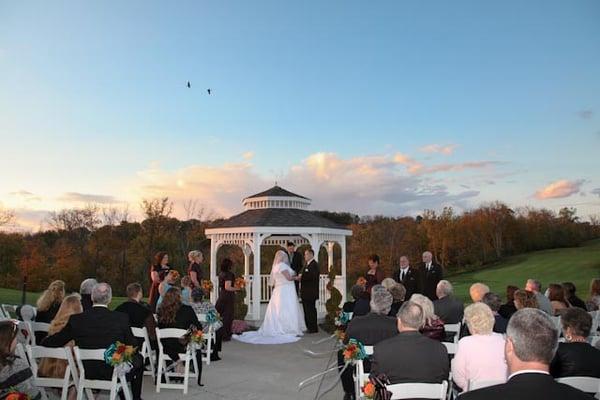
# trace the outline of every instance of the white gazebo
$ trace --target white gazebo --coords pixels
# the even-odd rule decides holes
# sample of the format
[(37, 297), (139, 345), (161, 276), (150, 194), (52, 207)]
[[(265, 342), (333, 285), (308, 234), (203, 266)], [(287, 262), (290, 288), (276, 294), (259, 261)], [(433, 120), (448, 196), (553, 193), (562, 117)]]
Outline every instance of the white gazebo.
[[(308, 210), (311, 203), (310, 199), (290, 192), (278, 186), (274, 186), (270, 189), (248, 197), (242, 201), (245, 211), (219, 223), (205, 231), (207, 238), (211, 239), (210, 264), (210, 277), (216, 289), (217, 285), (217, 252), (222, 245), (237, 245), (242, 249), (244, 256), (244, 273), (247, 284), (247, 293), (246, 302), (249, 306), (247, 319), (257, 321), (261, 319), (261, 303), (267, 303), (271, 295), (268, 274), (261, 275), (261, 245), (276, 245), (284, 247), (289, 240), (297, 245), (311, 245), (317, 257), (322, 245), (328, 252), (328, 269), (333, 266), (334, 246), (337, 242), (341, 249), (341, 275), (336, 276), (335, 285), (346, 299), (346, 237), (352, 235), (352, 231)], [(325, 303), (329, 295), (326, 286), (328, 279), (327, 275), (321, 275), (320, 284), (320, 298), (316, 306), (321, 315), (325, 312)], [(250, 255), (254, 255), (253, 269), (250, 271)], [(217, 291), (211, 293), (213, 301)]]

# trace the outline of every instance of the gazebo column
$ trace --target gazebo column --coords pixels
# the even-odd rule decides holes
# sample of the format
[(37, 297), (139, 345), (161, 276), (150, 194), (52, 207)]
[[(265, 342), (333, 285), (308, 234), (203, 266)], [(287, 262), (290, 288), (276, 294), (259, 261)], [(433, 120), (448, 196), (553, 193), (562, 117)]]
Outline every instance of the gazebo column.
[(346, 281), (346, 272), (347, 274), (346, 265), (347, 260), (346, 257), (346, 238), (347, 237), (343, 236), (340, 241), (341, 251), (341, 273), (343, 286), (342, 295), (343, 303), (347, 302), (346, 301), (347, 284)]
[(253, 273), (252, 296), (252, 312), (254, 320), (260, 320), (260, 312), (261, 302), (260, 304), (262, 290), (261, 285), (261, 254), (260, 250), (262, 239), (260, 238), (260, 234), (256, 233), (254, 239), (254, 269)]
[(214, 290), (210, 294), (211, 303), (215, 304), (218, 290), (218, 283), (216, 278), (217, 276), (216, 272), (217, 268), (217, 258), (218, 244), (216, 238), (213, 236), (211, 236), (210, 260), (210, 279), (214, 286)]
[[(248, 279), (250, 272), (250, 256), (252, 252), (251, 248), (247, 245), (249, 244), (244, 244), (242, 247), (243, 252), (244, 256), (244, 279)], [(250, 303), (250, 295), (248, 292), (244, 300), (245, 304), (249, 305)]]
[(328, 241), (327, 243), (328, 263), (328, 271), (331, 271), (332, 266), (333, 268), (334, 260), (334, 248), (335, 242), (331, 241)]

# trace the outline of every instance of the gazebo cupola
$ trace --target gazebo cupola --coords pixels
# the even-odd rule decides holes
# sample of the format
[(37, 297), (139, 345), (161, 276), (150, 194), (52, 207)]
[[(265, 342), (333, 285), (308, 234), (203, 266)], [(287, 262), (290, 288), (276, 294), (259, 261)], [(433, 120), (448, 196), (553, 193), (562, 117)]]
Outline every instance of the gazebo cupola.
[(276, 185), (272, 188), (263, 192), (248, 197), (243, 200), (243, 205), (246, 210), (252, 210), (270, 208), (283, 208), (306, 209), (311, 205), (311, 200), (307, 198), (288, 191)]

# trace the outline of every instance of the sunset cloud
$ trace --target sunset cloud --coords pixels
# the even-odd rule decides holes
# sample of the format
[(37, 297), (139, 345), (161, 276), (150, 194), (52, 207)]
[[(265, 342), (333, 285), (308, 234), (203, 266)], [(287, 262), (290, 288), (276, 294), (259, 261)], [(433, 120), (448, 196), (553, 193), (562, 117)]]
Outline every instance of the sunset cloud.
[(255, 153), (251, 151), (246, 151), (248, 152), (243, 153), (242, 156), (245, 160), (250, 160), (254, 158), (255, 154)]
[(89, 203), (108, 204), (112, 204), (121, 202), (114, 197), (109, 195), (89, 194), (73, 192), (67, 192), (60, 197), (59, 200), (64, 202), (75, 203)]
[(436, 153), (446, 155), (451, 155), (458, 146), (459, 145), (453, 144), (445, 145), (433, 144), (429, 144), (431, 145), (427, 145), (420, 148), (420, 151), (426, 153)]
[(581, 187), (584, 182), (583, 180), (572, 181), (566, 180), (558, 180), (537, 191), (535, 194), (535, 198), (542, 200), (558, 198), (563, 198), (568, 197), (579, 192)]

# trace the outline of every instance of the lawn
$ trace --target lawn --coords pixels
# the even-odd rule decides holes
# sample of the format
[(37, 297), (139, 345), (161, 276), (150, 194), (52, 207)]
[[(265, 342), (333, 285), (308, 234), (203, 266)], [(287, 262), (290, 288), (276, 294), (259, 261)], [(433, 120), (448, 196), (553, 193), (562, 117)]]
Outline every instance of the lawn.
[[(471, 284), (475, 282), (483, 282), (490, 286), (491, 290), (504, 296), (506, 286), (512, 284), (522, 288), (528, 278), (535, 278), (541, 281), (544, 287), (549, 283), (573, 282), (577, 287), (579, 296), (585, 300), (588, 296), (590, 280), (594, 278), (600, 278), (600, 240), (593, 240), (579, 247), (547, 250), (523, 254), (508, 258), (502, 262), (479, 271), (458, 274), (447, 277), (454, 285), (456, 294), (465, 301), (470, 301), (468, 291)], [(21, 298), (21, 292), (13, 289), (0, 289), (0, 304), (20, 304)], [(40, 293), (27, 293), (27, 300), (28, 304), (34, 304)], [(115, 297), (110, 307), (116, 307), (124, 301), (124, 297)]]

